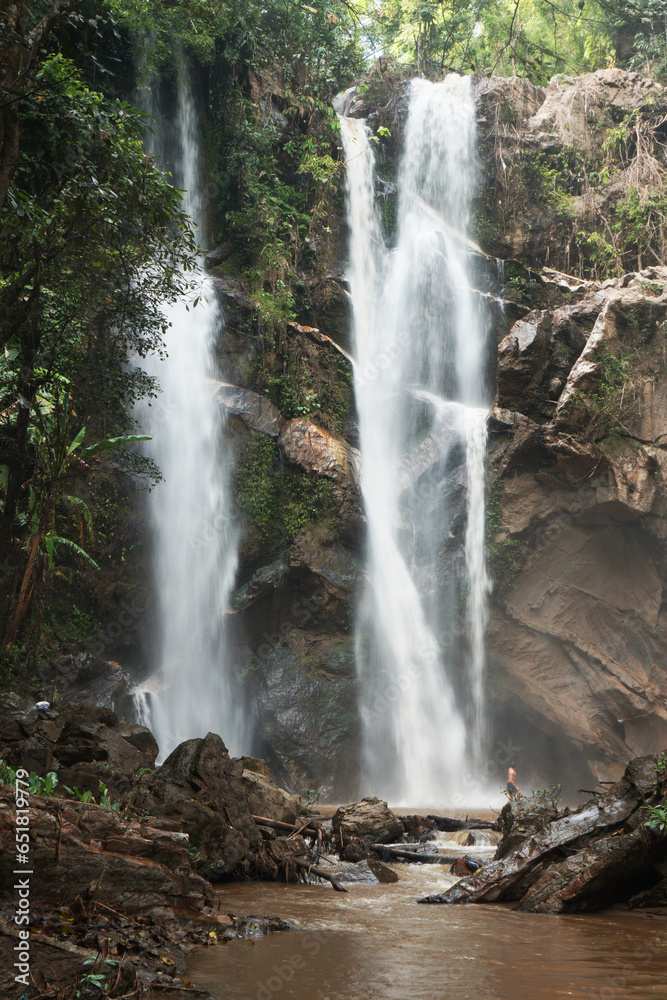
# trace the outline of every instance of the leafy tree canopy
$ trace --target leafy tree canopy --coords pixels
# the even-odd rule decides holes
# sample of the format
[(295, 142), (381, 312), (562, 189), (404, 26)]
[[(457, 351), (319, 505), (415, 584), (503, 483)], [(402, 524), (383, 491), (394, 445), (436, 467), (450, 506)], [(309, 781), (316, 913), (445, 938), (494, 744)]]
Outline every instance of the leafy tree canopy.
[(151, 382), (133, 360), (159, 348), (166, 324), (161, 304), (188, 291), (188, 273), (196, 266), (194, 238), (189, 220), (180, 207), (180, 195), (144, 151), (141, 141), (147, 118), (128, 104), (109, 100), (85, 86), (74, 66), (57, 54), (46, 59), (35, 78), (35, 87), (22, 101), (20, 158), (0, 216), (0, 327), (3, 349), (0, 359), (0, 509), (4, 542), (54, 534), (53, 515), (60, 477), (71, 473), (72, 441), (82, 444), (81, 427), (92, 414), (103, 432), (117, 433), (128, 427), (128, 410), (138, 397), (154, 390)]

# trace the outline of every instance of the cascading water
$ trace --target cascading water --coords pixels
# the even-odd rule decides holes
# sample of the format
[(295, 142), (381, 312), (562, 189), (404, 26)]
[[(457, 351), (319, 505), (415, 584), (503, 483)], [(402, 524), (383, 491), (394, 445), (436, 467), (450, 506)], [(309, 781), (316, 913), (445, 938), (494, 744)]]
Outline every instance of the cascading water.
[(485, 644), (487, 620), (487, 605), (490, 583), (486, 567), (485, 548), (485, 475), (487, 440), (487, 409), (466, 408), (466, 462), (468, 474), (468, 516), (465, 543), (465, 558), (468, 584), (467, 605), (467, 622), (469, 649), (470, 719), (470, 739), (473, 765), (478, 771), (481, 764), (484, 746), (485, 712)]
[[(387, 252), (375, 197), (374, 156), (364, 122), (341, 117), (346, 162), (351, 252), (350, 280), (355, 332), (355, 387), (360, 426), (363, 491), (368, 522), (368, 589), (358, 624), (357, 651), (364, 746), (364, 786), (397, 801), (440, 802), (460, 784), (468, 750), (479, 757), (482, 734), (485, 607), (488, 587), (484, 559), (485, 398), (483, 380), (483, 360), (487, 321), (483, 297), (473, 289), (468, 226), (475, 176), (475, 108), (469, 79), (452, 74), (439, 84), (414, 79), (398, 180), (397, 247)], [(456, 449), (467, 466), (466, 588), (468, 592), (470, 744), (444, 662), (451, 653), (456, 597), (452, 574), (439, 572), (438, 559), (449, 547), (456, 487)]]
[[(167, 358), (149, 357), (143, 366), (161, 385), (162, 393), (138, 415), (143, 430), (153, 437), (146, 450), (161, 469), (163, 480), (149, 495), (153, 573), (158, 603), (157, 675), (135, 691), (136, 714), (154, 730), (162, 759), (180, 742), (212, 731), (221, 735), (232, 753), (242, 752), (245, 732), (243, 706), (230, 662), (225, 618), (237, 566), (237, 535), (230, 513), (230, 449), (225, 447), (223, 417), (207, 382), (214, 374), (213, 340), (223, 321), (211, 284), (204, 279), (192, 298), (202, 298), (196, 308), (184, 301), (165, 307), (170, 325), (165, 341)], [(163, 161), (170, 154), (176, 182), (184, 191), (184, 207), (198, 228), (202, 226), (203, 209), (199, 174), (197, 118), (189, 82), (183, 74), (179, 75), (173, 150), (165, 136), (169, 124), (156, 113), (154, 148)]]

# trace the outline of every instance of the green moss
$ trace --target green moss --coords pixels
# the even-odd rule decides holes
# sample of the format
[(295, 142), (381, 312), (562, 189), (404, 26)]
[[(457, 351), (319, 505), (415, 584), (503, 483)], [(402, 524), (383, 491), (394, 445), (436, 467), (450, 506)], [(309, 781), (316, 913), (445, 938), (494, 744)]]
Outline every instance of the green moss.
[(273, 440), (258, 434), (248, 445), (236, 472), (236, 497), (239, 508), (264, 542), (291, 541), (303, 526), (314, 521), (336, 525), (338, 521), (337, 508), (332, 482), (328, 479), (309, 474), (301, 470), (281, 463), (277, 446)]
[(554, 161), (540, 152), (526, 158), (523, 170), (526, 187), (531, 196), (547, 211), (559, 215), (573, 215), (573, 204), (571, 196), (564, 188), (562, 171)]
[(354, 411), (353, 377), (350, 363), (344, 356), (329, 348), (319, 349), (308, 343), (307, 338), (292, 334), (282, 338), (274, 355), (257, 356), (255, 365), (257, 389), (262, 390), (288, 420), (297, 417), (309, 417), (315, 420), (331, 433), (341, 436), (346, 422)]
[(516, 539), (496, 539), (502, 523), (502, 496), (504, 489), (504, 484), (502, 480), (496, 480), (488, 492), (486, 503), (485, 545), (488, 572), (491, 579), (501, 588), (509, 586), (513, 583), (520, 570), (522, 564), (520, 556), (523, 551), (525, 543)]
[[(627, 388), (633, 382), (633, 373), (630, 355), (616, 355), (606, 344), (591, 355), (591, 359), (597, 366), (597, 378), (594, 386), (587, 391), (577, 390), (562, 411), (570, 428), (588, 440), (608, 440), (611, 448), (615, 448), (619, 437), (628, 435), (626, 423), (632, 421), (632, 414), (625, 416), (624, 410), (630, 410), (634, 405), (634, 393)], [(627, 319), (632, 326), (632, 317)]]

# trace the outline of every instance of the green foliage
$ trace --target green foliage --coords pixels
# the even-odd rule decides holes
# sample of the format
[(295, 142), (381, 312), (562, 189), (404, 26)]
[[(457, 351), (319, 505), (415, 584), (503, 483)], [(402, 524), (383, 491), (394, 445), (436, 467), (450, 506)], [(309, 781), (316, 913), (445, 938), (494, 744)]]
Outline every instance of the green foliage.
[(100, 965), (109, 967), (107, 972), (88, 972), (80, 976), (77, 981), (74, 994), (77, 1000), (87, 1000), (92, 997), (99, 997), (107, 993), (112, 984), (108, 978), (118, 965), (118, 961), (110, 959), (102, 959), (98, 956), (85, 959), (82, 963), (83, 968), (88, 966), (95, 967)]
[(491, 487), (487, 494), (485, 510), (486, 514), (485, 525), (485, 546), (487, 566), (490, 577), (499, 588), (511, 586), (521, 567), (519, 557), (523, 548), (523, 543), (517, 539), (505, 538), (497, 539), (502, 522), (502, 506), (501, 501), (504, 485), (502, 480), (496, 480)]
[(337, 507), (330, 480), (323, 477), (312, 476), (300, 470), (287, 467), (281, 463), (276, 443), (263, 435), (256, 435), (248, 445), (236, 473), (236, 495), (239, 508), (252, 524), (263, 543), (275, 543), (282, 540), (291, 541), (303, 526), (313, 521), (334, 523), (337, 518)]
[[(566, 408), (569, 420), (583, 436), (591, 440), (605, 439), (628, 434), (623, 411), (633, 406), (635, 381), (642, 378), (633, 374), (631, 359), (629, 355), (621, 356), (614, 354), (606, 345), (591, 355), (591, 361), (597, 365), (598, 376), (594, 387), (584, 392), (579, 391), (573, 395)], [(631, 317), (629, 313), (625, 318), (631, 323)]]
[(526, 75), (536, 83), (545, 84), (556, 73), (582, 72), (613, 64), (615, 19), (596, 4), (586, 6), (579, 0), (562, 0), (557, 7), (545, 0), (504, 0), (498, 3), (483, 2), (477, 5), (464, 0), (452, 0), (446, 3), (433, 0), (367, 0), (359, 5), (371, 21), (368, 31), (375, 46), (405, 62), (413, 62), (421, 72), (440, 74), (448, 69), (464, 72), (483, 70), (504, 75)]
[[(0, 516), (2, 534), (23, 546), (23, 570), (5, 638), (12, 642), (30, 607), (37, 581), (55, 569), (58, 549), (91, 566), (95, 564), (84, 547), (83, 534), (91, 528), (90, 514), (69, 490), (69, 507), (80, 514), (81, 536), (77, 541), (57, 530), (56, 513), (65, 496), (64, 481), (90, 472), (89, 461), (98, 452), (122, 447), (138, 438), (124, 433), (130, 424), (129, 409), (142, 395), (154, 393), (154, 382), (139, 369), (135, 359), (160, 348), (167, 321), (160, 305), (182, 294), (191, 284), (187, 273), (195, 267), (195, 246), (189, 219), (180, 208), (180, 195), (145, 154), (142, 145), (145, 116), (125, 103), (110, 100), (86, 87), (72, 63), (57, 55), (47, 58), (36, 77), (36, 87), (22, 102), (20, 159), (0, 217), (3, 235), (0, 245), (0, 320), (5, 348), (0, 360)], [(84, 447), (86, 415), (103, 413), (112, 435)]]
[[(30, 772), (28, 780), (28, 794), (51, 798), (58, 783), (58, 778), (56, 772), (49, 772), (44, 776), (40, 776), (34, 772)], [(10, 766), (6, 761), (0, 759), (0, 783), (11, 785), (15, 785), (17, 772), (22, 768)]]
[[(563, 783), (559, 783), (540, 789), (533, 790), (529, 795), (522, 794), (519, 800), (521, 811), (525, 813), (547, 810), (556, 813), (559, 807), (559, 803), (565, 788)], [(511, 793), (506, 788), (502, 790), (509, 798)]]
[(667, 242), (667, 230), (665, 226), (665, 220), (667, 212), (667, 195), (660, 190), (652, 190), (642, 193), (634, 186), (618, 206), (612, 228), (625, 250), (626, 260), (628, 255), (636, 259), (639, 268), (649, 263), (662, 263)]
[(81, 790), (76, 786), (63, 786), (63, 789), (72, 797), (85, 804), (96, 804), (113, 810), (119, 812), (121, 806), (117, 803), (112, 803), (108, 796), (108, 788), (101, 780), (99, 783), (99, 801), (96, 801), (95, 797), (92, 791), (88, 790)]
[(144, 0), (105, 0), (105, 7), (112, 15), (116, 24), (127, 31), (137, 53), (142, 59), (142, 75), (146, 80), (158, 69), (175, 68), (184, 48), (191, 52), (199, 62), (217, 68), (218, 62), (239, 67), (248, 64), (258, 68), (267, 63), (280, 67), (288, 83), (314, 95), (335, 92), (359, 69), (361, 50), (353, 7), (343, 0), (328, 0), (326, 6), (313, 7), (299, 3), (284, 3), (279, 0), (243, 0), (176, 0), (168, 5), (149, 3)]
[(72, 797), (85, 804), (91, 803), (95, 803), (94, 794), (89, 790), (80, 790), (76, 785), (72, 787), (68, 786), (63, 786), (63, 789)]
[(646, 806), (649, 817), (645, 822), (644, 827), (667, 836), (667, 798), (660, 805), (654, 806)]
[(338, 120), (324, 99), (300, 95), (300, 100), (286, 96), (278, 127), (263, 105), (258, 108), (235, 88), (228, 92), (215, 92), (207, 127), (207, 143), (210, 185), (215, 194), (213, 223), (214, 239), (228, 240), (236, 249), (227, 266), (243, 273), (250, 285), (260, 331), (270, 333), (297, 316), (297, 295), (301, 293), (303, 272), (313, 268), (319, 262), (312, 239), (317, 232), (320, 257), (323, 239), (329, 232), (333, 208), (341, 188), (341, 164), (337, 158)]
[(635, 30), (634, 51), (629, 61), (629, 68), (652, 75), (664, 84), (667, 79), (667, 3), (663, 0), (648, 0), (640, 6), (628, 5), (625, 9), (625, 18), (631, 17)]
[(563, 170), (543, 153), (539, 153), (526, 159), (524, 171), (529, 192), (549, 211), (559, 215), (567, 215), (572, 213), (572, 200), (568, 193), (563, 189)]

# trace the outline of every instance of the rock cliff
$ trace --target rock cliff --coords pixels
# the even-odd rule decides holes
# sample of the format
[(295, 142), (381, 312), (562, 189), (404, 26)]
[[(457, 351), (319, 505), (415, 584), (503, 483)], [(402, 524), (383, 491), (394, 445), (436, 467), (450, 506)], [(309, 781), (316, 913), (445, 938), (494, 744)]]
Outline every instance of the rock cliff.
[[(494, 581), (488, 637), (488, 696), (492, 719), (491, 741), (520, 747), (521, 771), (532, 782), (565, 780), (569, 786), (617, 777), (629, 756), (654, 751), (667, 741), (667, 696), (665, 692), (664, 537), (667, 398), (663, 382), (667, 278), (660, 211), (666, 206), (661, 152), (667, 99), (661, 86), (634, 73), (605, 69), (579, 78), (555, 77), (545, 89), (518, 78), (474, 78), (478, 102), (479, 192), (473, 235), (479, 244), (479, 289), (494, 309), (487, 372), (493, 406), (490, 421), (490, 481), (487, 501), (488, 555)], [(338, 299), (347, 255), (344, 226), (337, 225), (338, 261), (319, 280), (319, 296), (301, 323), (290, 323), (258, 379), (248, 359), (248, 343), (223, 335), (224, 363), (243, 389), (226, 384), (215, 391), (238, 430), (237, 496), (245, 519), (241, 583), (233, 602), (263, 742), (257, 749), (293, 787), (326, 785), (334, 795), (350, 794), (346, 778), (356, 770), (358, 728), (352, 635), (362, 560), (363, 518), (358, 488), (359, 462), (348, 359), (349, 331), (344, 307), (332, 312), (320, 304)], [(372, 127), (386, 126), (380, 170), (387, 237), (395, 223), (395, 167), (403, 136), (409, 72), (384, 59), (371, 70), (363, 88), (349, 96), (347, 114), (366, 117)], [(441, 543), (457, 587), (464, 521), (462, 473), (451, 499), (452, 517)], [(406, 464), (406, 517), (409, 521), (411, 497), (428, 490), (431, 461), (427, 439)], [(219, 291), (238, 324), (253, 322), (241, 289), (223, 278)], [(442, 636), (455, 670), (463, 659), (462, 629), (455, 623), (454, 636)], [(423, 580), (443, 572), (434, 553)]]

